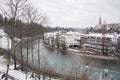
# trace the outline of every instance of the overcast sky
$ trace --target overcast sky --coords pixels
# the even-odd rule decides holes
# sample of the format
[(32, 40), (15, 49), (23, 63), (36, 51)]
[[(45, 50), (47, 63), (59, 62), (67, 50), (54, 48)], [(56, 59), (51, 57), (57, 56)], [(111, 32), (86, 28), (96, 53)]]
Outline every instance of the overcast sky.
[(43, 12), (47, 12), (47, 16), (49, 17), (51, 24), (51, 26), (56, 27), (54, 26), (69, 27), (82, 27), (80, 28), (87, 27), (91, 27), (97, 24), (98, 24), (98, 20), (100, 15), (104, 21), (105, 20), (108, 23), (119, 23), (120, 21), (120, 0), (31, 0), (32, 5), (33, 4), (37, 7), (41, 9), (42, 9)]

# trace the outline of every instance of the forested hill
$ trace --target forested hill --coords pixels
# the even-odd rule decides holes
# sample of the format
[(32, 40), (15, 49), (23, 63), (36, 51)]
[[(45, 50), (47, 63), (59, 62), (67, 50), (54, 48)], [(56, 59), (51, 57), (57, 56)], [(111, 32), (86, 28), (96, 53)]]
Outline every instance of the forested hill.
[(9, 36), (10, 38), (11, 36), (11, 35), (18, 38), (23, 37), (28, 37), (26, 36), (31, 37), (33, 37), (38, 35), (42, 35), (46, 32), (50, 30), (49, 29), (48, 27), (45, 27), (37, 23), (33, 23), (31, 24), (25, 23), (19, 20), (17, 20), (16, 19), (15, 24), (13, 27), (12, 20), (5, 17), (4, 19), (1, 14), (0, 16), (0, 27), (5, 30), (5, 31)]

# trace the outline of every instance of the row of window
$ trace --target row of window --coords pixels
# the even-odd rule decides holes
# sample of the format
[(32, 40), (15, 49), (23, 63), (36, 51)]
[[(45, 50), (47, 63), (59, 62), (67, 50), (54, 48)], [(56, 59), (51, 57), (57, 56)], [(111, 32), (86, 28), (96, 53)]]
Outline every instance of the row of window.
[[(88, 37), (88, 40), (86, 41), (91, 42), (102, 42), (102, 38), (98, 37)], [(112, 39), (110, 38), (103, 38), (105, 39), (105, 43), (111, 43), (112, 41)]]

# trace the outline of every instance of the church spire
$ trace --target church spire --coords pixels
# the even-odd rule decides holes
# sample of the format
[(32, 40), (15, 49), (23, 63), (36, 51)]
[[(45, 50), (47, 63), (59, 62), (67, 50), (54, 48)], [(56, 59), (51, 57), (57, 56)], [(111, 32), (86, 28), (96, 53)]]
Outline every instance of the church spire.
[(102, 19), (100, 15), (99, 20), (99, 25), (102, 25)]

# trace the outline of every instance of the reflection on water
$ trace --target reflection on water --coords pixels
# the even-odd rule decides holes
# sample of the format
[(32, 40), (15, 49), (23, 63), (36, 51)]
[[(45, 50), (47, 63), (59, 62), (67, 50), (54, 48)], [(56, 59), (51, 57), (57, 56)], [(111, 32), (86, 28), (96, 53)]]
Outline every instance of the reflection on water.
[[(83, 57), (73, 54), (66, 52), (64, 53), (56, 50), (50, 49), (44, 46), (42, 42), (40, 45), (40, 60), (41, 64), (40, 62), (41, 68), (42, 66), (45, 70), (45, 68), (50, 68), (51, 70), (51, 68), (60, 73), (69, 73), (75, 71), (76, 69), (81, 71), (82, 70), (84, 69), (86, 65), (89, 66), (98, 68), (111, 70), (116, 71), (120, 71), (120, 61), (119, 61), (103, 60), (99, 59), (84, 57)], [(34, 67), (37, 68), (38, 68), (38, 47), (37, 40), (34, 44)], [(32, 61), (31, 50), (29, 50), (29, 63), (30, 65)], [(120, 78), (119, 79), (120, 74), (116, 73), (112, 73), (114, 77), (115, 75), (118, 79), (119, 80)], [(27, 52), (26, 48), (23, 49), (24, 55), (24, 57), (28, 56), (26, 54), (26, 50)], [(24, 60), (26, 60), (25, 57)], [(99, 72), (100, 74), (100, 71)]]

